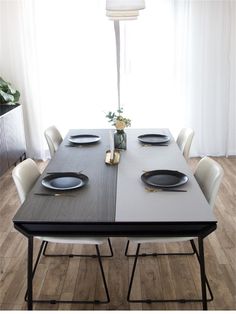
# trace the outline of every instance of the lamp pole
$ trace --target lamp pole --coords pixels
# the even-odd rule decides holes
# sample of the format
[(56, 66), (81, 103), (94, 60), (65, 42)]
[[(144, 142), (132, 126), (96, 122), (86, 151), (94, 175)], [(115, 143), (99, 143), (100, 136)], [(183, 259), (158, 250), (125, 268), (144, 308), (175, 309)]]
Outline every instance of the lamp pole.
[(118, 102), (118, 108), (119, 114), (121, 109), (120, 98), (120, 20), (135, 20), (139, 14), (139, 10), (141, 10), (145, 8), (145, 1), (143, 0), (131, 0), (127, 1), (121, 0), (106, 0), (106, 14), (110, 19), (114, 21), (114, 25), (116, 45), (116, 53), (117, 75), (117, 80)]
[(118, 107), (119, 113), (121, 108), (120, 103), (120, 25), (119, 20), (114, 20), (115, 39), (116, 41), (116, 57), (117, 75), (117, 83), (118, 101)]

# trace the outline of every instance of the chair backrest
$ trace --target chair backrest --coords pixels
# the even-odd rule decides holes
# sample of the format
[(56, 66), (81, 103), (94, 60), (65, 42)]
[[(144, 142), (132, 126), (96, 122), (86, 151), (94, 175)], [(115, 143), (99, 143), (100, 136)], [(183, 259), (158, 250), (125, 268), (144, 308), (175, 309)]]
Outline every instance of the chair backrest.
[(193, 129), (189, 128), (182, 128), (177, 138), (176, 142), (184, 156), (187, 161), (189, 157), (189, 153), (191, 146), (194, 134), (194, 133)]
[(40, 172), (36, 164), (32, 159), (29, 158), (23, 161), (14, 168), (12, 172), (13, 179), (16, 186), (17, 190), (21, 203), (23, 203), (27, 195), (39, 177), (40, 176)]
[(49, 149), (51, 158), (53, 157), (58, 148), (62, 141), (63, 140), (61, 135), (57, 128), (54, 126), (50, 126), (50, 127), (46, 129), (44, 133), (46, 140), (48, 144)]
[(220, 165), (219, 163), (208, 157), (203, 157), (199, 162), (195, 171), (194, 175), (199, 185), (207, 200), (211, 207), (212, 209), (214, 206), (219, 187), (224, 173), (223, 169)]

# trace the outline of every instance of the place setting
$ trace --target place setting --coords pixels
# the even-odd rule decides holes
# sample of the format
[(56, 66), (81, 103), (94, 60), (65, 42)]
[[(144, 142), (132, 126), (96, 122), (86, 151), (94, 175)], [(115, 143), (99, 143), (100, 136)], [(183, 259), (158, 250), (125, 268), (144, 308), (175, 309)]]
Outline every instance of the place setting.
[(34, 195), (43, 196), (67, 196), (72, 197), (70, 196), (75, 196), (75, 193), (67, 193), (71, 191), (73, 191), (72, 192), (85, 186), (88, 184), (89, 178), (84, 174), (83, 174), (81, 170), (80, 172), (48, 172), (46, 176), (43, 178), (41, 182), (42, 186), (48, 190), (48, 192), (42, 192), (34, 193)]
[(168, 135), (162, 134), (142, 134), (144, 135), (139, 135), (138, 138), (139, 142), (145, 147), (150, 146), (168, 146), (169, 144), (170, 138)]
[(145, 171), (141, 176), (141, 180), (146, 184), (145, 189), (148, 192), (158, 192), (162, 191), (167, 192), (187, 192), (187, 190), (179, 187), (181, 187), (187, 183), (188, 182), (188, 178), (185, 174), (175, 170), (169, 170), (161, 169), (163, 170), (159, 170)]
[(64, 146), (71, 147), (80, 147), (84, 145), (87, 145), (94, 144), (100, 141), (101, 139), (101, 137), (97, 135), (91, 134), (74, 134), (76, 135), (71, 135), (68, 139), (69, 143)]

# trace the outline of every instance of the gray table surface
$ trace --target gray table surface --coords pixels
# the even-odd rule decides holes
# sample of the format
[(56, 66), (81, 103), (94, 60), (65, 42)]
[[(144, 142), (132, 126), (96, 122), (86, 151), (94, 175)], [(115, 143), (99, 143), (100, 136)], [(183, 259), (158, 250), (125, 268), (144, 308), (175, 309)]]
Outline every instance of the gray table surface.
[[(173, 221), (175, 222), (180, 221), (215, 221), (214, 215), (190, 169), (168, 129), (156, 129), (140, 130), (130, 129), (128, 132), (128, 147), (127, 151), (123, 152), (120, 164), (118, 169), (117, 190), (116, 213), (116, 221), (164, 221), (162, 222)], [(160, 192), (150, 193), (145, 190), (145, 185), (140, 178), (144, 170), (147, 171), (161, 169), (176, 170), (187, 175), (189, 180), (182, 188), (188, 191), (184, 193), (170, 192)], [(159, 133), (169, 135), (171, 139), (169, 146), (142, 146), (137, 140), (137, 136), (143, 133)]]

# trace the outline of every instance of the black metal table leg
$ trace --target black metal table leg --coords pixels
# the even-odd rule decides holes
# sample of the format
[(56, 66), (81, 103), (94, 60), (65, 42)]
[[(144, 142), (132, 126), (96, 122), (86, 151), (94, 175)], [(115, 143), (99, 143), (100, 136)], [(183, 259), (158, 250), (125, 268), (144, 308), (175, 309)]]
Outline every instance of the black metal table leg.
[[(40, 247), (39, 251), (35, 264), (33, 268), (32, 275), (32, 281), (33, 281), (36, 270), (41, 256), (42, 252), (44, 248), (47, 244), (49, 242), (43, 241)], [(26, 298), (24, 298), (27, 303), (28, 299), (28, 292), (26, 289), (25, 297)]]
[(33, 265), (33, 238), (34, 237), (30, 236), (28, 238), (28, 267), (27, 282), (28, 300), (28, 310), (32, 310), (33, 308), (33, 275), (32, 271)]
[(203, 310), (207, 310), (207, 303), (206, 286), (206, 282), (205, 277), (206, 279), (205, 271), (204, 254), (203, 238), (198, 237), (199, 251), (199, 259), (200, 267), (201, 281), (202, 299)]

